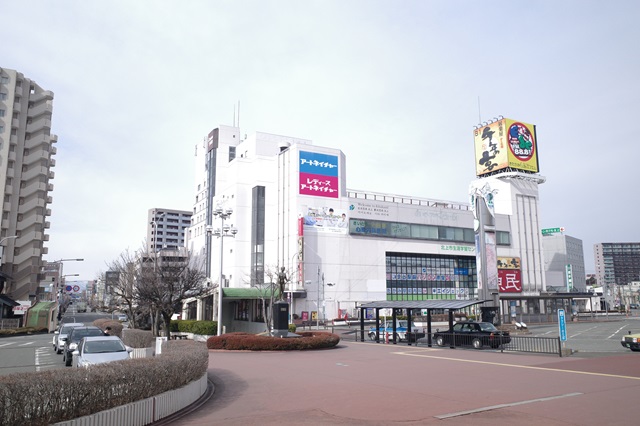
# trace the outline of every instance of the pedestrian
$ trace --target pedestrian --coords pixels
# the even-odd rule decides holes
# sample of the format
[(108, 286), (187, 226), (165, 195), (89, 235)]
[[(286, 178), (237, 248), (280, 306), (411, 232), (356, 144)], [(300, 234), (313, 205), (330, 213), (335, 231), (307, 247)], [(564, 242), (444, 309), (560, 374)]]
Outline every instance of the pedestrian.
[(104, 332), (105, 335), (108, 336), (112, 335), (112, 331), (111, 327), (107, 326)]

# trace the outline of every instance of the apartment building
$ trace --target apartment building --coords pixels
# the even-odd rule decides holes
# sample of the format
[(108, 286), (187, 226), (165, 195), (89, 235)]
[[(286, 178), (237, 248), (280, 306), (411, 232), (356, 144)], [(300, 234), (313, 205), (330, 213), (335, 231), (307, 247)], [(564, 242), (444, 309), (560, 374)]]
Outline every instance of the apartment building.
[(0, 262), (0, 292), (14, 300), (36, 300), (43, 290), (38, 290), (43, 254), (48, 253), (44, 243), (50, 239), (46, 231), (51, 226), (47, 220), (51, 213), (50, 209), (54, 172), (56, 148), (57, 136), (50, 134), (54, 93), (46, 90), (16, 70), (0, 68), (0, 185), (4, 190), (2, 216), (0, 227), (0, 248), (2, 256)]
[(160, 250), (168, 249), (169, 250), (177, 250), (185, 245), (185, 231), (191, 224), (191, 220), (192, 212), (188, 211), (160, 208), (153, 208), (148, 210), (147, 241), (147, 253), (154, 253)]

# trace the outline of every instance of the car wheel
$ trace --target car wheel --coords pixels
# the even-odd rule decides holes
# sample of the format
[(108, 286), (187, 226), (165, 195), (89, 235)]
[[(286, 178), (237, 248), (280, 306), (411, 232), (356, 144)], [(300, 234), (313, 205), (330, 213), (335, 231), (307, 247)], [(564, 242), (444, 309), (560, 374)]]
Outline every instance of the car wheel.
[(640, 348), (631, 348), (630, 347), (631, 351), (638, 352), (640, 351)]
[(482, 347), (482, 343), (481, 339), (477, 338), (474, 338), (472, 342), (472, 344), (473, 348), (477, 349), (481, 349)]
[(72, 358), (70, 358), (67, 354), (66, 356), (66, 351), (65, 354), (65, 366), (70, 367), (72, 364)]
[(56, 351), (57, 354), (61, 354), (63, 352), (62, 348), (58, 347), (57, 346)]
[(444, 346), (445, 346), (444, 338), (441, 336), (437, 336), (435, 340), (436, 345), (441, 347)]

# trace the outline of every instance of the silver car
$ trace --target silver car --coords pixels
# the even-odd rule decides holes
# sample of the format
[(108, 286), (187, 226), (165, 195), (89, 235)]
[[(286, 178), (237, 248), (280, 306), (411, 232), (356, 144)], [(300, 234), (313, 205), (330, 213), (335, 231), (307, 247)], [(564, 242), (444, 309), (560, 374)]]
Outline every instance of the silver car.
[(72, 352), (74, 364), (78, 367), (88, 367), (93, 365), (106, 363), (116, 361), (129, 359), (132, 348), (125, 346), (119, 337), (115, 336), (87, 336), (82, 339), (75, 350)]
[(84, 326), (84, 323), (63, 323), (59, 325), (59, 330), (55, 331), (54, 334), (52, 343), (53, 347), (57, 354), (63, 353), (62, 352), (63, 347), (68, 335), (72, 328)]

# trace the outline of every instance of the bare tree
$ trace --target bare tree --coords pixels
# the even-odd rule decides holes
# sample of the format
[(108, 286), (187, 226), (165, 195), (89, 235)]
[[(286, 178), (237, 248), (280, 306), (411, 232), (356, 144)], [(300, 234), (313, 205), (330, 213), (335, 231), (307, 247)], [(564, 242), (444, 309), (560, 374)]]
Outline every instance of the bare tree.
[(134, 309), (137, 304), (136, 293), (136, 283), (138, 276), (138, 266), (139, 254), (131, 253), (128, 249), (120, 254), (118, 258), (107, 264), (108, 270), (110, 272), (109, 289), (110, 296), (108, 309), (112, 312), (122, 305), (126, 306), (125, 310), (132, 323), (132, 328), (136, 328)]
[(186, 299), (199, 296), (208, 291), (207, 281), (203, 266), (203, 258), (193, 255), (185, 247), (177, 250), (163, 250), (154, 257), (153, 262), (142, 262), (142, 266), (139, 271), (136, 287), (136, 296), (139, 301), (150, 307), (155, 324), (154, 331), (155, 336), (160, 334), (159, 325), (163, 322), (165, 335), (168, 335), (171, 317), (177, 312), (181, 311), (183, 303)]
[(268, 266), (264, 272), (266, 280), (252, 280), (252, 286), (259, 289), (258, 298), (262, 306), (263, 318), (268, 332), (271, 332), (273, 321), (273, 307), (275, 302), (279, 300), (285, 300), (284, 291), (285, 285), (289, 283), (291, 274), (285, 271), (283, 266), (279, 271), (278, 266)]

